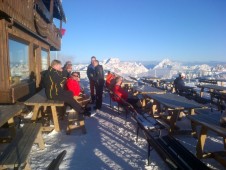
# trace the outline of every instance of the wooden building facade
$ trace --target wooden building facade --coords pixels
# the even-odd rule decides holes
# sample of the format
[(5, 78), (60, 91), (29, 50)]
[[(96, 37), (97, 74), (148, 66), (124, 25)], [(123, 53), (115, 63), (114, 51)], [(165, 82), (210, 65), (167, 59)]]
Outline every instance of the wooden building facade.
[[(40, 85), (41, 76), (41, 72), (47, 69), (50, 63), (50, 51), (58, 51), (61, 47), (61, 39), (62, 37), (61, 32), (62, 22), (66, 22), (66, 20), (61, 2), (60, 0), (0, 0), (0, 103), (14, 103), (19, 100), (20, 100), (29, 95), (33, 94)], [(58, 29), (53, 21), (55, 19), (59, 21)]]

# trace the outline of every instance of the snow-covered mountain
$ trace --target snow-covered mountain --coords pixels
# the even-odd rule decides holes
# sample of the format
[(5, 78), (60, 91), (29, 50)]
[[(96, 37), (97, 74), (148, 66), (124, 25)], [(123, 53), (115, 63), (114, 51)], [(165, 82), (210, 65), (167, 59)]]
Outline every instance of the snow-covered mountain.
[(222, 72), (226, 72), (226, 65), (221, 65), (219, 64), (215, 66), (211, 66), (207, 64), (199, 64), (187, 66), (188, 65), (183, 65), (180, 63), (172, 61), (168, 59), (164, 59), (152, 69), (151, 68), (147, 74), (145, 75), (154, 76), (165, 78), (170, 78), (175, 77), (177, 76), (179, 72), (184, 72), (187, 76), (188, 77), (193, 78), (209, 76), (217, 78), (222, 77)]
[(105, 70), (109, 70), (116, 73), (120, 75), (130, 75), (135, 76), (142, 73), (148, 72), (148, 70), (143, 64), (134, 62), (123, 62), (121, 61), (117, 58), (109, 58), (111, 59), (104, 60), (102, 63), (103, 66)]
[[(104, 60), (99, 64), (103, 65), (104, 70), (108, 70), (125, 77), (130, 76), (140, 76), (138, 77), (147, 76), (151, 76), (165, 78), (170, 78), (175, 77), (177, 76), (179, 72), (183, 72), (189, 76), (191, 78), (206, 76), (222, 77), (222, 74), (219, 73), (226, 72), (226, 65), (222, 65), (218, 64), (218, 65), (214, 67), (212, 65), (212, 67), (206, 64), (194, 65), (191, 66), (183, 65), (181, 63), (169, 60), (170, 59), (165, 59), (160, 62), (152, 69), (147, 69), (143, 64), (135, 62), (124, 62), (119, 60), (121, 59), (117, 58), (110, 58), (105, 60)], [(87, 69), (88, 64), (79, 64), (73, 66), (73, 70), (81, 71), (85, 74), (83, 75), (86, 76), (85, 72)]]
[(159, 63), (153, 68), (154, 70), (157, 69), (179, 69), (181, 64), (177, 62), (174, 62), (168, 59), (165, 59), (163, 60)]
[(86, 71), (87, 69), (88, 64), (79, 64), (77, 65), (73, 65), (73, 70), (82, 71)]
[[(99, 63), (103, 66), (104, 70), (108, 70), (113, 72), (117, 74), (125, 77), (130, 76), (136, 76), (143, 73), (148, 72), (148, 70), (143, 64), (134, 62), (123, 62), (119, 60), (121, 59), (115, 58), (110, 58), (101, 62)], [(77, 65), (73, 65), (73, 70), (80, 71), (85, 72), (87, 69), (88, 64), (79, 64)]]

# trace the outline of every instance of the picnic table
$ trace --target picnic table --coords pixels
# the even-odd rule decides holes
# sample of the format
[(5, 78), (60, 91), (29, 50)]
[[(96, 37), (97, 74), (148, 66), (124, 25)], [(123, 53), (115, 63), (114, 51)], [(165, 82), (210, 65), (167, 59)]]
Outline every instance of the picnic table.
[(217, 81), (214, 79), (204, 79), (203, 78), (199, 79), (200, 84), (201, 83), (204, 83), (217, 84)]
[(133, 87), (133, 91), (137, 91), (141, 94), (162, 94), (167, 93), (163, 90), (161, 90), (157, 88), (146, 85), (141, 85), (143, 86), (135, 86)]
[(147, 98), (146, 94), (162, 94), (167, 93), (163, 90), (161, 90), (157, 88), (149, 86), (150, 85), (144, 85), (140, 86), (134, 86), (133, 88), (133, 92), (137, 92), (143, 96), (142, 99), (143, 97), (142, 102), (142, 106), (145, 107), (147, 102), (146, 100)]
[(41, 107), (51, 107), (51, 110), (53, 119), (54, 127), (56, 131), (60, 131), (60, 127), (59, 123), (58, 118), (56, 107), (63, 107), (64, 105), (64, 101), (48, 100), (45, 94), (45, 90), (43, 88), (41, 91), (37, 93), (26, 101), (24, 103), (25, 105), (30, 106), (34, 106), (33, 112), (33, 116), (32, 116), (31, 120), (36, 121), (39, 115), (39, 114)]
[[(159, 113), (161, 110), (160, 104), (161, 105), (165, 108), (165, 112), (168, 113), (169, 113), (166, 118), (167, 121), (169, 121), (169, 126), (170, 124), (169, 131), (170, 133), (174, 133), (177, 119), (181, 112), (187, 110), (189, 115), (193, 115), (194, 113), (194, 109), (197, 108), (203, 108), (204, 106), (192, 100), (188, 100), (187, 98), (180, 96), (179, 96), (175, 94), (168, 93), (166, 94), (147, 94), (148, 97), (154, 100), (154, 102), (151, 109), (151, 113), (153, 117), (156, 117), (154, 113), (155, 113), (156, 107)], [(165, 118), (165, 116), (160, 114), (159, 116), (160, 116), (163, 118)]]
[(159, 82), (159, 86), (163, 88), (164, 89), (168, 90), (173, 93), (175, 92), (174, 83), (174, 79), (161, 79)]
[[(223, 86), (225, 84), (226, 80), (226, 79), (218, 78), (220, 79), (214, 79), (218, 82), (220, 82), (221, 86)], [(217, 84), (218, 84), (219, 83), (217, 83)]]
[(135, 77), (129, 76), (129, 78), (135, 81), (137, 81), (137, 78)]
[[(222, 110), (224, 110), (226, 106), (226, 91), (214, 91), (212, 92), (211, 93), (211, 99), (212, 103), (216, 102), (217, 106), (219, 111)], [(214, 100), (214, 98), (217, 100), (217, 101)]]
[(193, 134), (197, 135), (198, 134), (197, 131), (196, 126), (201, 126), (201, 129), (198, 137), (198, 141), (196, 147), (196, 154), (199, 159), (204, 158), (213, 157), (218, 161), (225, 166), (226, 166), (226, 154), (225, 150), (223, 151), (209, 153), (205, 153), (204, 151), (204, 147), (206, 140), (207, 135), (208, 133), (206, 132), (210, 131), (214, 132), (220, 136), (223, 137), (224, 148), (226, 148), (226, 128), (221, 127), (220, 124), (220, 112), (215, 112), (217, 111), (212, 112), (208, 109), (198, 109), (197, 108), (196, 113), (199, 113), (195, 115), (187, 115), (187, 118), (191, 120), (192, 130), (193, 128)]
[(124, 87), (122, 86), (126, 86), (131, 87), (134, 83), (134, 81), (132, 81), (124, 79), (121, 86)]
[(192, 96), (196, 96), (197, 93), (196, 92), (194, 89), (195, 89), (195, 87), (187, 86), (186, 85), (184, 86), (183, 87), (181, 91), (181, 93), (178, 93), (181, 95), (187, 97)]
[(8, 122), (9, 123), (13, 122), (13, 117), (14, 117), (20, 114), (22, 111), (24, 107), (23, 105), (0, 105), (0, 127), (6, 123)]
[(23, 105), (0, 105), (0, 127), (4, 125), (6, 123), (8, 123), (10, 130), (10, 136), (15, 136), (15, 130), (14, 121), (14, 117), (20, 114), (22, 111), (24, 107)]
[(161, 79), (160, 78), (152, 77), (144, 77), (146, 78), (142, 78), (142, 81), (145, 83), (147, 83), (155, 87), (159, 87), (159, 84)]
[(222, 86), (214, 85), (210, 84), (207, 84), (203, 85), (197, 85), (197, 87), (201, 88), (200, 95), (202, 98), (204, 91), (205, 88), (210, 90), (209, 91), (209, 92), (213, 92), (214, 90), (217, 91), (226, 91), (226, 87)]

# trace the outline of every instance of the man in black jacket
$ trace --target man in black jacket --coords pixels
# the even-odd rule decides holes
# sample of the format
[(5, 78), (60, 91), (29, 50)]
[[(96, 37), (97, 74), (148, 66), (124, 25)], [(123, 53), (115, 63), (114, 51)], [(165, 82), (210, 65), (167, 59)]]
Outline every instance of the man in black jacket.
[(182, 93), (184, 89), (185, 83), (184, 84), (185, 74), (183, 73), (179, 73), (179, 77), (178, 77), (174, 80), (174, 84), (176, 92), (176, 93), (181, 94)]
[(45, 74), (44, 79), (45, 92), (48, 99), (64, 101), (65, 103), (69, 105), (75, 110), (79, 113), (82, 113), (88, 116), (90, 116), (91, 113), (87, 111), (85, 112), (82, 108), (73, 98), (73, 93), (70, 91), (68, 91), (64, 90), (64, 85), (67, 78), (63, 76), (62, 71), (61, 62), (58, 60), (53, 60), (50, 66)]
[(102, 101), (103, 89), (105, 81), (104, 78), (104, 73), (102, 65), (99, 65), (99, 61), (97, 60), (95, 60), (94, 63), (95, 70), (94, 77), (94, 79), (93, 77), (95, 83), (96, 97), (96, 109), (101, 109), (102, 105)]
[(91, 64), (88, 66), (87, 71), (87, 76), (89, 80), (90, 84), (90, 90), (92, 103), (94, 103), (95, 99), (94, 88), (95, 84), (94, 86), (94, 81), (93, 79), (95, 70), (94, 66), (94, 62), (96, 59), (95, 55), (94, 57), (93, 55), (91, 58)]

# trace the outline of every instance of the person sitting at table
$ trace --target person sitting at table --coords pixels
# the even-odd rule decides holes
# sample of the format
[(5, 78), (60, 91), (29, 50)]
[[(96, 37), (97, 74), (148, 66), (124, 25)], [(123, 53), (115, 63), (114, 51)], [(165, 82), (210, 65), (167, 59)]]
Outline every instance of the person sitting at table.
[(139, 104), (137, 103), (139, 103), (139, 99), (138, 98), (134, 96), (130, 96), (128, 92), (121, 87), (122, 81), (123, 83), (123, 78), (121, 77), (116, 77), (115, 82), (116, 80), (116, 83), (113, 88), (113, 90), (112, 90), (115, 95), (116, 93), (116, 97), (113, 98), (113, 100), (119, 103), (123, 103), (123, 102), (120, 98), (124, 99), (124, 100), (132, 105), (133, 105), (133, 107), (137, 108)]
[(184, 78), (185, 80), (185, 74), (183, 73), (179, 73), (179, 76), (174, 80), (174, 84), (176, 93), (181, 94), (183, 92), (185, 85)]
[(62, 101), (69, 105), (76, 111), (87, 116), (91, 116), (91, 113), (88, 111), (82, 108), (76, 100), (74, 100), (73, 95), (74, 94), (70, 91), (65, 90), (64, 87), (65, 82), (67, 79), (67, 77), (63, 77), (61, 63), (59, 60), (53, 60), (50, 67), (49, 67), (47, 72), (46, 73), (44, 78), (44, 82), (45, 92), (48, 99), (53, 100), (57, 100)]
[(84, 90), (81, 88), (79, 75), (78, 72), (72, 72), (71, 76), (67, 79), (66, 84), (66, 89), (72, 92), (73, 92), (74, 99), (84, 108), (87, 106), (90, 101), (90, 97), (88, 95), (84, 94)]
[(72, 64), (70, 63), (68, 62), (70, 61), (66, 62), (63, 68), (62, 69), (63, 71), (62, 72), (63, 76), (69, 78), (71, 74), (73, 67), (72, 69)]
[(111, 84), (111, 80), (115, 78), (115, 75), (109, 71), (108, 72), (108, 73), (106, 77), (106, 83), (105, 83), (107, 88), (109, 88)]

